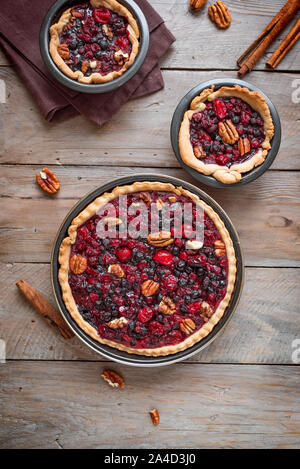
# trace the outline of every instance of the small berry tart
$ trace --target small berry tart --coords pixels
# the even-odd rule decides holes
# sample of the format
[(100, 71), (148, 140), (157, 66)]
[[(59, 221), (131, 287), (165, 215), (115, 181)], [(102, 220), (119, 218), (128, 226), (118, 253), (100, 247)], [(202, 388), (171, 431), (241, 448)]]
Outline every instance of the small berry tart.
[[(223, 316), (231, 300), (236, 280), (236, 257), (232, 240), (227, 229), (217, 213), (194, 193), (168, 183), (156, 182), (136, 182), (130, 185), (117, 187), (111, 192), (103, 194), (86, 207), (72, 222), (68, 230), (68, 235), (61, 244), (59, 255), (59, 280), (65, 305), (72, 317), (85, 332), (96, 341), (129, 353), (150, 356), (165, 356), (187, 349), (208, 335)], [(179, 221), (186, 205), (190, 210), (190, 223)], [(201, 239), (195, 239), (197, 224), (201, 225)], [(132, 224), (140, 231), (134, 234), (128, 229)], [(166, 212), (168, 216), (169, 229), (165, 228)]]
[(54, 62), (64, 74), (73, 79), (86, 84), (99, 84), (111, 81), (123, 74), (133, 63), (138, 53), (139, 47), (139, 30), (136, 20), (127, 8), (115, 0), (92, 0), (65, 10), (57, 23), (50, 27), (50, 41), (49, 50)]
[(260, 93), (238, 85), (232, 86), (223, 86), (215, 91), (213, 86), (202, 91), (200, 95), (194, 98), (188, 111), (184, 114), (179, 133), (179, 149), (183, 162), (203, 174), (212, 176), (217, 180), (227, 185), (241, 181), (242, 173), (248, 172), (263, 163), (271, 147), (271, 143), (274, 133), (274, 126), (268, 105), (265, 99)]

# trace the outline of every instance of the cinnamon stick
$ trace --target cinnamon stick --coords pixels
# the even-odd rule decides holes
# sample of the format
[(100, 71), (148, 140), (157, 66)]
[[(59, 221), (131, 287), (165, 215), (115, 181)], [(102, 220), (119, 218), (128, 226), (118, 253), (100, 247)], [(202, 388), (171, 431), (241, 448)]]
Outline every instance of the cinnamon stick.
[(288, 34), (281, 43), (270, 58), (267, 60), (266, 65), (270, 68), (274, 69), (280, 62), (285, 56), (287, 53), (299, 39), (300, 37), (300, 17), (296, 22), (295, 24)]
[(74, 337), (74, 334), (65, 322), (59, 312), (39, 293), (24, 280), (20, 279), (16, 284), (19, 289), (30, 303), (41, 315), (46, 321), (50, 327), (51, 327), (64, 338), (67, 339)]
[(237, 75), (242, 76), (251, 71), (257, 62), (262, 56), (266, 50), (281, 32), (294, 17), (300, 8), (300, 0), (288, 0), (286, 3), (269, 24), (248, 48), (238, 59), (237, 63), (240, 68)]

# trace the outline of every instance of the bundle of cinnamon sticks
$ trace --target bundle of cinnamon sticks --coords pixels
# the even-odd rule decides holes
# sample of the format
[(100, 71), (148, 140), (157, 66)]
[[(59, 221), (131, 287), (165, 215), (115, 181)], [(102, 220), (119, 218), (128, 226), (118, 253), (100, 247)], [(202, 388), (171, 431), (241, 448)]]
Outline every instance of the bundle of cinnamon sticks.
[[(288, 0), (286, 3), (269, 24), (241, 56), (237, 61), (239, 68), (238, 75), (242, 77), (247, 73), (251, 71), (256, 63), (263, 55), (267, 49), (273, 42), (276, 38), (292, 20), (300, 9), (300, 0)], [(297, 41), (300, 37), (300, 19), (299, 19), (267, 62), (266, 65), (270, 68), (274, 69)]]

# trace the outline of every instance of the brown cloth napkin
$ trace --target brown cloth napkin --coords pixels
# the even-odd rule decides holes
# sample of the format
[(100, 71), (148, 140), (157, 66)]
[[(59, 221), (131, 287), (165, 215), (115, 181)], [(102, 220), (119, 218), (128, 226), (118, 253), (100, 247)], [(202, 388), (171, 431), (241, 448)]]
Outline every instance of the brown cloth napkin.
[(142, 10), (148, 22), (150, 33), (150, 42), (149, 51), (145, 61), (138, 73), (123, 86), (112, 92), (94, 95), (75, 92), (57, 82), (43, 63), (39, 47), (39, 33), (41, 24), (46, 13), (53, 3), (53, 0), (41, 0), (37, 2), (30, 0), (11, 0), (1, 3), (0, 16), (0, 44), (35, 100), (44, 118), (48, 121), (54, 122), (61, 121), (78, 114), (82, 114), (99, 125), (109, 120), (118, 110), (122, 105), (130, 99), (143, 96), (162, 89), (164, 85), (162, 75), (158, 64), (159, 60), (176, 39), (166, 27), (163, 20), (146, 0), (135, 0)]

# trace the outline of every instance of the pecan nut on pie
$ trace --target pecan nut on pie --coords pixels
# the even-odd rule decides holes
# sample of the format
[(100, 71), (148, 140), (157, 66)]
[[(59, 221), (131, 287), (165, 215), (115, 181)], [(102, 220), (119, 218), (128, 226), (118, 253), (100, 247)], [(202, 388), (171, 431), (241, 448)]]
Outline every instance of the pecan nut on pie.
[(55, 63), (64, 74), (73, 79), (86, 84), (109, 82), (123, 74), (135, 60), (139, 49), (139, 30), (136, 20), (128, 9), (115, 0), (91, 0), (70, 8), (63, 13), (57, 23), (50, 27), (50, 53)]
[[(209, 334), (222, 317), (230, 301), (234, 288), (236, 276), (236, 258), (232, 240), (223, 222), (215, 211), (195, 194), (169, 183), (155, 182), (136, 182), (130, 185), (117, 187), (111, 192), (103, 194), (86, 207), (71, 223), (67, 236), (60, 245), (59, 262), (59, 280), (65, 305), (73, 318), (82, 329), (96, 341), (130, 353), (152, 356), (166, 355), (187, 349)], [(124, 230), (140, 213), (144, 213), (143, 220), (139, 219), (139, 230), (146, 229), (148, 236), (132, 236), (129, 229)], [(184, 204), (189, 204), (191, 216), (190, 225), (177, 223)], [(202, 241), (194, 239), (198, 213), (202, 213)], [(160, 229), (165, 213), (169, 213), (169, 230)], [(99, 234), (99, 225), (105, 230)], [(155, 233), (150, 226), (157, 226)]]
[(211, 175), (217, 180), (226, 184), (235, 183), (241, 180), (242, 174), (247, 172), (263, 163), (271, 147), (271, 140), (274, 134), (274, 128), (269, 108), (265, 99), (259, 92), (251, 91), (247, 88), (236, 85), (231, 87), (223, 86), (216, 91), (213, 86), (204, 90), (191, 102), (190, 109), (185, 112), (181, 125), (179, 135), (179, 147), (181, 156), (184, 163), (205, 175)]

